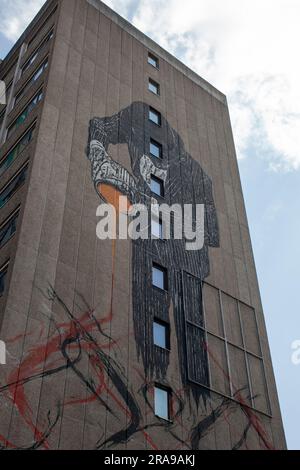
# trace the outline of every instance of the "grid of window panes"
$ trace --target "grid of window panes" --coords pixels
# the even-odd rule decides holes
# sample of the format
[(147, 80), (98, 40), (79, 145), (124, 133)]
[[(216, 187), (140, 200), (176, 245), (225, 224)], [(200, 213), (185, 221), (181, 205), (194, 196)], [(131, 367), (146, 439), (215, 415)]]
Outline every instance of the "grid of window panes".
[(156, 195), (162, 197), (164, 196), (164, 181), (159, 178), (153, 175), (151, 177), (151, 191)]
[(205, 320), (205, 325), (198, 325), (199, 330), (204, 330), (209, 364), (210, 388), (220, 393), (252, 407), (259, 411), (270, 414), (270, 407), (263, 360), (255, 310), (251, 307), (239, 301), (207, 283), (203, 283), (203, 301)]

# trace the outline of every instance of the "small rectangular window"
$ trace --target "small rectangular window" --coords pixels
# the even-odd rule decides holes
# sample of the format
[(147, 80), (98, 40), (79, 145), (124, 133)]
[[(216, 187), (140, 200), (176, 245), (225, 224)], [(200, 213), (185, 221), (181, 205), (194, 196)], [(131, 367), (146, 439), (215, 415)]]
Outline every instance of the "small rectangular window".
[(155, 124), (159, 126), (161, 126), (161, 114), (153, 108), (150, 107), (149, 110), (149, 120)]
[(151, 229), (152, 239), (163, 239), (163, 227), (162, 220), (156, 217), (157, 216), (152, 216), (151, 223)]
[(154, 401), (154, 407), (155, 415), (166, 420), (170, 420), (170, 391), (161, 387), (157, 386), (155, 386)]
[(155, 345), (160, 347), (164, 349), (170, 349), (169, 326), (169, 325), (159, 320), (155, 320), (153, 323), (153, 340)]
[(153, 264), (152, 271), (152, 285), (162, 290), (167, 290), (167, 273), (166, 269), (156, 264)]
[(150, 155), (157, 158), (162, 158), (163, 154), (162, 145), (158, 143), (158, 142), (153, 139), (150, 139)]
[(8, 271), (9, 264), (7, 262), (5, 265), (0, 268), (0, 298), (3, 294), (5, 289), (5, 281)]
[(150, 53), (148, 53), (148, 63), (154, 67), (158, 69), (159, 67), (159, 59), (157, 57)]
[(160, 85), (156, 82), (153, 80), (149, 78), (148, 89), (153, 93), (157, 95), (160, 95)]
[(151, 175), (151, 191), (156, 195), (162, 197), (164, 197), (164, 181), (159, 178), (153, 175)]

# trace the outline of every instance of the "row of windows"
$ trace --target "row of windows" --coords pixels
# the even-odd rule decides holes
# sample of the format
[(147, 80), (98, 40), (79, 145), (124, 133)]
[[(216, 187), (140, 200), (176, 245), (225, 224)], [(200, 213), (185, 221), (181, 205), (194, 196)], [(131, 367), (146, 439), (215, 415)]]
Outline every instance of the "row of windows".
[(53, 29), (44, 37), (44, 38), (41, 42), (37, 48), (31, 55), (29, 58), (22, 67), (21, 74), (22, 76), (28, 68), (34, 63), (39, 55), (39, 54), (45, 45), (46, 44), (52, 39), (54, 34)]
[(20, 210), (19, 206), (4, 222), (0, 227), (0, 248), (2, 248), (14, 235), (16, 231), (16, 226), (19, 215)]
[(27, 82), (25, 85), (15, 97), (14, 106), (21, 100), (24, 95), (28, 90), (39, 78), (46, 69), (48, 66), (48, 57), (38, 68)]
[(0, 210), (7, 203), (16, 192), (25, 182), (28, 171), (28, 162), (26, 162), (23, 166), (17, 173), (5, 186), (1, 191), (0, 194)]
[[(13, 104), (10, 109), (11, 110), (17, 105), (26, 93), (30, 88), (40, 77), (47, 68), (48, 66), (48, 58), (43, 61), (43, 62), (31, 76), (24, 86), (18, 93), (15, 97)], [(53, 28), (43, 39), (37, 48), (21, 68), (21, 77), (27, 69), (35, 62), (44, 46), (53, 38)], [(6, 135), (6, 139), (8, 139), (19, 124), (23, 122), (27, 116), (28, 112), (24, 118), (24, 114), (27, 109), (27, 107), (23, 112), (17, 119), (8, 129)], [(0, 130), (4, 119), (6, 107), (0, 112)], [(33, 107), (39, 102), (42, 96), (35, 96), (32, 103)], [(10, 90), (12, 85), (12, 81), (7, 87), (6, 92), (6, 96), (9, 97)], [(38, 101), (34, 102), (36, 98)], [(31, 102), (28, 106), (30, 107)], [(32, 108), (28, 110), (30, 111)]]
[(12, 135), (14, 131), (16, 131), (19, 126), (25, 121), (27, 117), (31, 112), (39, 103), (42, 99), (43, 97), (43, 93), (41, 89), (31, 100), (15, 120), (10, 126), (7, 131), (7, 139)]
[(34, 133), (35, 129), (35, 125), (30, 128), (30, 129), (26, 131), (13, 148), (4, 157), (0, 162), (0, 177), (7, 170), (22, 153), (32, 140)]

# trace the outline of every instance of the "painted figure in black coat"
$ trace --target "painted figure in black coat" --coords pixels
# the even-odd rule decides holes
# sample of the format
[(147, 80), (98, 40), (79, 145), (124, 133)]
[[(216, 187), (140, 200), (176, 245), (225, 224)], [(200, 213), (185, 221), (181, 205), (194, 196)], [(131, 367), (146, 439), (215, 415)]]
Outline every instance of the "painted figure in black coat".
[[(185, 149), (182, 139), (162, 115), (160, 125), (155, 124), (149, 120), (149, 106), (142, 102), (135, 102), (114, 116), (92, 119), (90, 123), (89, 140), (87, 152), (92, 168), (92, 179), (98, 194), (106, 202), (107, 187), (116, 189), (120, 193), (127, 196), (130, 203), (141, 203), (150, 208), (155, 198), (158, 203), (177, 204), (203, 204), (205, 208), (204, 248), (194, 251), (186, 251), (186, 239), (155, 240), (149, 239), (133, 240), (132, 273), (133, 310), (135, 334), (138, 355), (142, 357), (146, 377), (165, 380), (169, 361), (169, 353), (153, 345), (153, 323), (155, 319), (169, 323), (171, 310), (173, 312), (176, 331), (178, 346), (178, 354), (183, 385), (189, 384), (194, 396), (198, 400), (201, 388), (198, 384), (209, 386), (207, 353), (205, 343), (202, 303), (202, 282), (209, 274), (209, 258), (208, 247), (219, 247), (219, 233), (211, 181), (199, 164)], [(109, 156), (109, 145), (128, 144), (131, 169), (127, 169)], [(167, 292), (152, 287), (152, 268), (154, 262), (167, 270)], [(151, 191), (151, 174), (164, 182), (164, 193), (162, 198), (155, 196)], [(153, 157), (150, 153), (150, 138), (162, 145), (162, 158)]]

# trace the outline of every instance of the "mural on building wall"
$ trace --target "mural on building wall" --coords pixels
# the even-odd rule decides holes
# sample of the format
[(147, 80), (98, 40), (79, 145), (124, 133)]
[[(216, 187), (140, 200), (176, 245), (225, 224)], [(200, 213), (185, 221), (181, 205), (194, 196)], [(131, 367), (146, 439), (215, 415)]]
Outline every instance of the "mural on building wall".
[[(92, 169), (92, 181), (101, 200), (116, 204), (118, 194), (127, 195), (129, 204), (138, 202), (150, 207), (153, 197), (149, 185), (149, 172), (164, 179), (165, 185), (164, 199), (170, 204), (205, 204), (205, 244), (203, 250), (186, 252), (184, 240), (132, 240), (132, 295), (133, 335), (140, 367), (132, 367), (130, 383), (124, 369), (122, 347), (128, 343), (127, 331), (113, 338), (109, 332), (112, 322), (118, 322), (117, 313), (113, 308), (115, 249), (115, 241), (112, 242), (112, 273), (110, 293), (110, 306), (107, 311), (97, 311), (79, 293), (75, 293), (74, 302), (76, 313), (60, 295), (59, 288), (50, 287), (40, 295), (51, 303), (50, 330), (41, 321), (41, 330), (18, 335), (7, 342), (8, 346), (21, 342), (28, 344), (19, 364), (14, 365), (0, 387), (0, 406), (10, 417), (6, 432), (0, 430), (0, 445), (2, 449), (49, 449), (59, 445), (57, 435), (69, 410), (93, 410), (89, 419), (93, 421), (93, 434), (88, 445), (93, 449), (121, 448), (133, 439), (145, 442), (150, 449), (161, 449), (161, 442), (157, 435), (161, 431), (167, 431), (171, 449), (199, 449), (209, 447), (205, 442), (212, 435), (216, 424), (228, 425), (232, 433), (232, 449), (247, 448), (249, 436), (255, 434), (259, 447), (271, 450), (272, 444), (258, 415), (247, 406), (241, 390), (236, 389), (235, 401), (209, 391), (208, 357), (215, 361), (221, 377), (227, 374), (209, 349), (202, 332), (203, 319), (201, 282), (209, 275), (209, 247), (219, 247), (219, 232), (210, 179), (185, 149), (182, 139), (162, 116), (162, 127), (156, 128), (148, 120), (148, 107), (143, 103), (135, 103), (114, 116), (91, 120), (87, 153)], [(153, 319), (174, 323), (177, 338), (179, 367), (181, 379), (176, 386), (168, 381), (169, 352), (153, 346)], [(153, 393), (155, 380), (172, 388), (172, 422), (159, 419), (153, 413)], [(153, 261), (168, 269), (168, 293), (152, 288), (152, 267)], [(109, 156), (109, 145), (128, 144), (130, 164), (127, 169)], [(151, 158), (148, 151), (150, 136), (163, 144), (164, 159)], [(58, 384), (65, 382), (67, 373), (73, 385), (70, 389), (59, 389)], [(27, 431), (18, 436), (14, 433), (12, 424)], [(39, 406), (35, 406), (36, 397), (32, 390), (38, 390)], [(133, 385), (138, 383), (140, 387), (137, 391)]]
[[(93, 183), (99, 196), (108, 202), (112, 202), (111, 189), (128, 197), (129, 203), (141, 203), (148, 207), (150, 214), (153, 201), (150, 182), (151, 174), (164, 180), (164, 201), (170, 205), (205, 204), (205, 244), (201, 250), (187, 251), (185, 245), (186, 239), (155, 240), (141, 239), (132, 241), (132, 269), (133, 315), (137, 348), (144, 364), (145, 376), (160, 378), (166, 377), (169, 355), (163, 351), (159, 352), (153, 344), (152, 333), (154, 318), (170, 323), (169, 313), (172, 305), (178, 342), (178, 356), (183, 386), (188, 382), (188, 373), (195, 382), (209, 386), (207, 359), (207, 353), (204, 347), (196, 348), (203, 343), (204, 338), (200, 328), (189, 326), (189, 333), (185, 339), (186, 322), (190, 320), (203, 327), (201, 288), (198, 284), (209, 275), (209, 246), (216, 248), (219, 244), (219, 233), (211, 181), (196, 161), (188, 154), (178, 133), (170, 126), (165, 118), (161, 115), (161, 125), (157, 126), (149, 121), (149, 106), (141, 102), (136, 102), (112, 117), (96, 118), (91, 121), (88, 150), (88, 157), (91, 162)], [(167, 269), (168, 281), (168, 294), (152, 289), (152, 266), (155, 262)], [(127, 144), (130, 158), (129, 170), (109, 157), (108, 146), (118, 144)], [(149, 150), (150, 140), (154, 136), (163, 146), (163, 158), (151, 157)], [(204, 388), (190, 387), (195, 399), (199, 400), (199, 393), (204, 394)], [(182, 301), (183, 295), (185, 299), (185, 310)], [(191, 273), (193, 277), (182, 273)]]

